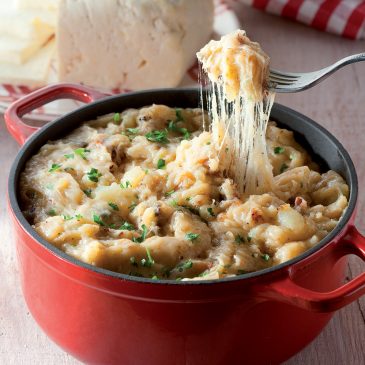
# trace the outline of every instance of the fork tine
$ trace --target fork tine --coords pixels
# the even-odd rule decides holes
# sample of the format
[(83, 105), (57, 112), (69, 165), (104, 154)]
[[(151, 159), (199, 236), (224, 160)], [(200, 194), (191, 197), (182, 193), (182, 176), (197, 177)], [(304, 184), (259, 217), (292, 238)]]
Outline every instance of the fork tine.
[(282, 72), (273, 70), (270, 70), (270, 77), (274, 77), (278, 79), (283, 79), (290, 80), (294, 81), (299, 79), (299, 75), (296, 75), (286, 74)]
[(270, 68), (270, 75), (271, 75), (284, 78), (287, 79), (291, 79), (296, 80), (300, 78), (301, 74), (292, 73), (288, 72), (288, 73), (281, 71), (275, 70), (271, 70)]
[(286, 85), (290, 85), (294, 83), (295, 81), (296, 80), (280, 79), (279, 79), (270, 75), (269, 79), (270, 81), (271, 82), (277, 84)]

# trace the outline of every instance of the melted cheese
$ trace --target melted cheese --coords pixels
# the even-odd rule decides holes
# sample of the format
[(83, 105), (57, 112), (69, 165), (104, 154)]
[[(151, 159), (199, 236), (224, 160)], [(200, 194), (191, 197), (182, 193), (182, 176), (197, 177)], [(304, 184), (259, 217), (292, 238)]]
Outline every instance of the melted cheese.
[(269, 58), (262, 50), (258, 43), (251, 42), (244, 31), (240, 30), (222, 37), (220, 41), (210, 41), (197, 55), (209, 79), (211, 86), (209, 97), (209, 109), (212, 116), (212, 131), (214, 143), (218, 146), (221, 152), (223, 161), (227, 164), (227, 170), (238, 186), (241, 193), (252, 194), (273, 191), (273, 179), (272, 168), (267, 156), (265, 135), (270, 112), (274, 99), (274, 94), (269, 92), (266, 88), (266, 82), (268, 75)]

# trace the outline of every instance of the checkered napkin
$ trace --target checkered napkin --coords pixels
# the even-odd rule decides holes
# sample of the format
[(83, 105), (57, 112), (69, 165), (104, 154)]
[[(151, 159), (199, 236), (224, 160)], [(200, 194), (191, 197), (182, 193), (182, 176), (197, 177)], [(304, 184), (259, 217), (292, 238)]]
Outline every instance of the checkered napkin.
[(320, 30), (329, 32), (353, 39), (365, 39), (365, 1), (357, 0), (224, 0), (228, 6), (233, 3), (238, 2), (250, 5), (256, 8), (285, 17), (301, 22)]

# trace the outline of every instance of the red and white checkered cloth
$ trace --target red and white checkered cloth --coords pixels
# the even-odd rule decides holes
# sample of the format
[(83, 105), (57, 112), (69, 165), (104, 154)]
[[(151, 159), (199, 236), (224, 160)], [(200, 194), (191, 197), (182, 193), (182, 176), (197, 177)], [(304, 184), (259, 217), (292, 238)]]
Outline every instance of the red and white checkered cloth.
[(329, 32), (353, 39), (365, 39), (365, 1), (357, 0), (223, 0), (228, 4), (234, 2), (239, 2), (250, 5), (256, 8), (301, 22), (320, 30)]

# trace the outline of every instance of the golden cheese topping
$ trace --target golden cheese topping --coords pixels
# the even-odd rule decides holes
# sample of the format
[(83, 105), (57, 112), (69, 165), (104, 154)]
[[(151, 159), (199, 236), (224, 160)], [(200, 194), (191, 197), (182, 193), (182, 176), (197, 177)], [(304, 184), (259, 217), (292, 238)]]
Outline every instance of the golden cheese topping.
[(20, 199), (23, 213), (40, 236), (66, 253), (86, 263), (121, 273), (149, 278), (178, 280), (215, 279), (244, 274), (276, 265), (295, 257), (315, 245), (334, 228), (347, 207), (348, 187), (343, 179), (334, 170), (321, 174), (305, 150), (295, 142), (292, 132), (279, 128), (273, 123), (269, 124), (266, 135), (267, 154), (273, 170), (276, 192), (262, 194), (242, 195), (234, 181), (225, 175), (228, 151), (218, 149), (212, 141), (212, 132), (203, 131), (203, 118), (209, 122), (209, 117), (199, 109), (176, 109), (161, 105), (153, 105), (138, 110), (132, 109), (104, 116), (84, 124), (62, 139), (48, 142), (27, 163), (20, 179)]
[(270, 59), (261, 48), (258, 43), (250, 41), (244, 30), (237, 30), (237, 31), (224, 36), (218, 41), (212, 40), (196, 54), (202, 65), (203, 69), (207, 74), (210, 80), (222, 86), (225, 98), (230, 102), (234, 101), (238, 97), (243, 95), (253, 101), (257, 102), (262, 100), (265, 86), (268, 78), (269, 64)]

